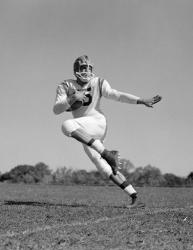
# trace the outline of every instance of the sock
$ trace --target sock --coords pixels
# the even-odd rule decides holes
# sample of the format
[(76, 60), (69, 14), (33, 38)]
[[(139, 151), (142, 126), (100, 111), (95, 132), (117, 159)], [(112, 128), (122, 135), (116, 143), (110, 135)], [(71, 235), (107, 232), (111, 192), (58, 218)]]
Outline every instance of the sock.
[(121, 186), (125, 181), (126, 183), (126, 179), (125, 176), (118, 171), (117, 171), (116, 175), (112, 174), (110, 175), (110, 179), (117, 185), (122, 188)]
[(97, 139), (95, 141), (93, 138), (91, 142), (90, 140), (90, 145), (89, 146), (94, 149), (99, 153), (101, 154), (105, 149), (105, 148), (101, 141)]
[(131, 195), (138, 192), (136, 192), (136, 191), (131, 184), (128, 183), (128, 181), (123, 182), (120, 186), (127, 194)]
[(136, 190), (135, 190), (131, 184), (129, 184), (129, 183), (124, 176), (125, 175), (122, 175), (118, 170), (116, 175), (113, 175), (113, 173), (110, 177), (111, 180), (122, 189), (128, 194), (131, 196), (133, 194), (137, 194)]
[(78, 129), (74, 131), (71, 134), (71, 136), (82, 143), (83, 143), (89, 146), (94, 149), (100, 154), (105, 150), (105, 148), (101, 141), (97, 139), (92, 138), (91, 136), (81, 129)]
[(135, 194), (133, 193), (138, 193), (136, 191), (131, 184), (127, 186), (124, 190), (124, 191), (130, 195)]

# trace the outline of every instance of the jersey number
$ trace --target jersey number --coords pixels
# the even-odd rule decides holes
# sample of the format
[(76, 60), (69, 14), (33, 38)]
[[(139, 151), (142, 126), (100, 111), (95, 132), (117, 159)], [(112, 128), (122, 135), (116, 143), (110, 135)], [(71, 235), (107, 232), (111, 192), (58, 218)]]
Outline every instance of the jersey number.
[(90, 93), (86, 93), (85, 95), (87, 98), (87, 99), (83, 104), (83, 106), (87, 106), (90, 105), (91, 101), (92, 103), (92, 97)]

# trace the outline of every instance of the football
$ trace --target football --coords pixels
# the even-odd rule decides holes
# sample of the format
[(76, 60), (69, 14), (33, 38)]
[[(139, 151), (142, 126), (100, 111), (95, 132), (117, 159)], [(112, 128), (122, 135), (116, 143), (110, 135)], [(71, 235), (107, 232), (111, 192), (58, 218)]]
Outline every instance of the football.
[(67, 111), (73, 111), (79, 109), (82, 105), (83, 104), (82, 101), (76, 101), (76, 103), (75, 101)]

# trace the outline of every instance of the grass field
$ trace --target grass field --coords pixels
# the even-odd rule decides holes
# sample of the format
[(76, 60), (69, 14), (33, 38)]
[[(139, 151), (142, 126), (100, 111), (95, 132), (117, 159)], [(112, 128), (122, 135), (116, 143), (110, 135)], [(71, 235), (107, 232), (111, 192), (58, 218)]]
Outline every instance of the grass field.
[(5, 249), (11, 249), (16, 250), (25, 249), (36, 250), (83, 249), (91, 250), (96, 249), (100, 250), (105, 249), (133, 249), (162, 250), (171, 249), (173, 250), (182, 249), (186, 250), (193, 249), (193, 188), (138, 188), (141, 198), (147, 205), (146, 209), (131, 210), (124, 208), (128, 201), (128, 196), (116, 187), (98, 187), (76, 186), (72, 187), (58, 186), (52, 186), (12, 184), (0, 184), (0, 250)]

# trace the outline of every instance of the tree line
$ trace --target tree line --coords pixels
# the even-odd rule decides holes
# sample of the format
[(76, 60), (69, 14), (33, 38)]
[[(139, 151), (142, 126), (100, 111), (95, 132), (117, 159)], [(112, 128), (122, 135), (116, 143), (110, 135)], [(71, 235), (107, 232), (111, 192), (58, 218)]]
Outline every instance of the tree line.
[[(54, 171), (49, 168), (49, 166), (42, 162), (40, 162), (33, 166), (31, 165), (19, 165), (15, 167), (8, 172), (0, 174), (0, 182), (19, 183), (33, 184), (38, 183), (51, 184), (74, 185), (114, 185), (110, 179), (104, 174), (99, 173), (97, 170), (89, 171), (83, 170), (74, 170), (70, 168), (64, 167), (59, 168)], [(162, 174), (159, 168), (149, 165), (142, 167), (135, 167), (130, 161), (126, 159), (121, 159), (121, 171), (125, 176), (133, 185), (141, 187), (144, 186), (171, 187), (193, 187), (193, 171), (185, 177), (177, 176), (171, 173)]]

